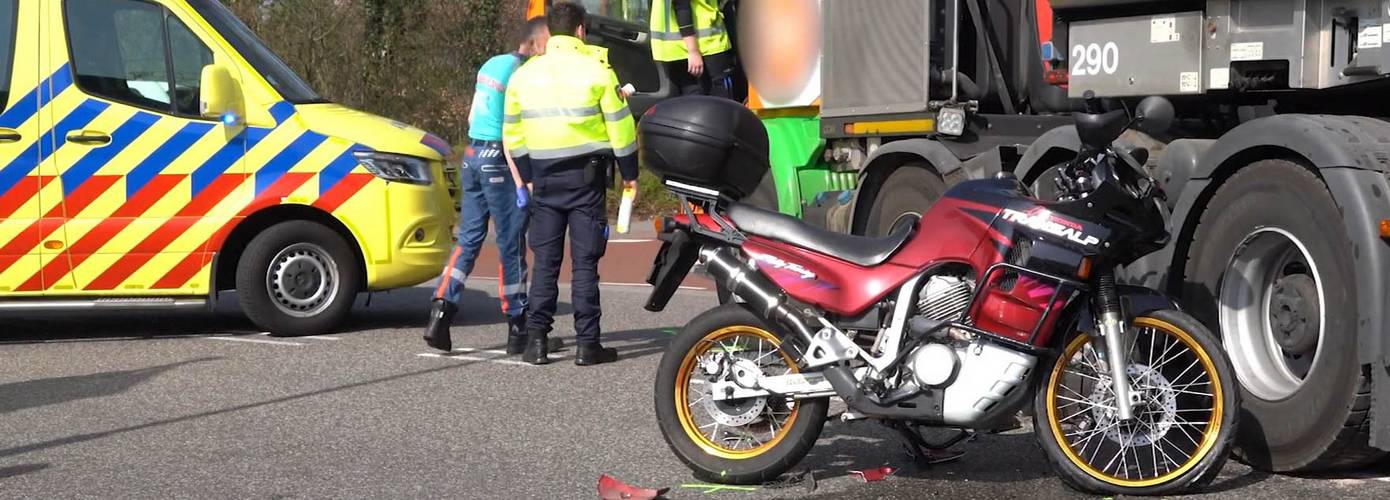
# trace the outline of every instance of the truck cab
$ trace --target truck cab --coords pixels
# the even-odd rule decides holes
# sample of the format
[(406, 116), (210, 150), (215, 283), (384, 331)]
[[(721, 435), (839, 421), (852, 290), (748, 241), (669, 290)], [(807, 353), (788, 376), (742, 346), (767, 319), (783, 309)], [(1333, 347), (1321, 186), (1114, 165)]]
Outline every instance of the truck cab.
[(328, 102), (308, 85), (217, 0), (0, 0), (0, 99), (0, 278), (0, 312), (111, 309), (207, 308), (222, 290), (234, 290), (252, 322), (275, 335), (302, 335), (327, 332), (345, 318), (358, 292), (410, 286), (434, 277), (447, 255), (455, 212), (443, 159), (451, 152), (444, 141), (413, 127)]

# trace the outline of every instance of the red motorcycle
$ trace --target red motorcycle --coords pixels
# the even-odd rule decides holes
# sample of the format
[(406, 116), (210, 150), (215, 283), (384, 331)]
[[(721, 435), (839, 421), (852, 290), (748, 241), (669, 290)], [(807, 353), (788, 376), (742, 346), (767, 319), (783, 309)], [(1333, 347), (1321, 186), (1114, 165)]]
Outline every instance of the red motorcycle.
[[(768, 170), (768, 137), (757, 117), (740, 105), (716, 98), (689, 97), (664, 102), (651, 109), (640, 123), (641, 159), (682, 200), (684, 214), (663, 220), (663, 245), (648, 280), (655, 288), (645, 308), (660, 312), (695, 263), (737, 299), (696, 316), (669, 345), (656, 373), (655, 410), (667, 444), (703, 481), (754, 485), (780, 476), (806, 456), (822, 431), (831, 397), (840, 396), (849, 407), (840, 420), (875, 419), (897, 430), (919, 458), (976, 431), (1010, 428), (1025, 405), (1032, 404), (1035, 435), (1057, 474), (1075, 489), (1102, 494), (1168, 494), (1206, 485), (1221, 469), (1237, 424), (1238, 389), (1231, 365), (1215, 336), (1160, 292), (1116, 283), (1115, 269), (1162, 247), (1170, 236), (1161, 188), (1140, 168), (1148, 152), (1118, 150), (1110, 145), (1126, 128), (1167, 129), (1173, 106), (1161, 98), (1146, 98), (1132, 117), (1125, 110), (1079, 115), (1075, 123), (1084, 149), (1056, 178), (1063, 201), (1040, 201), (1012, 175), (958, 183), (922, 217), (903, 221), (885, 238), (867, 238), (828, 232), (791, 217), (742, 204)], [(932, 443), (923, 436), (926, 428), (957, 429), (956, 440)]]

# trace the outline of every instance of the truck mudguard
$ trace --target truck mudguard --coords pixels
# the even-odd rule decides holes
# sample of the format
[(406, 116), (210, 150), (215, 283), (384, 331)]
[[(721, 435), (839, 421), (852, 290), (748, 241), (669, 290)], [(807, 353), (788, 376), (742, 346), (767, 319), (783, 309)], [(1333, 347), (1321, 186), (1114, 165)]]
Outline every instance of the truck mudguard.
[(863, 197), (871, 175), (876, 175), (884, 164), (895, 156), (899, 158), (891, 161), (898, 164), (913, 159), (921, 159), (929, 163), (943, 179), (956, 175), (961, 168), (961, 161), (938, 141), (922, 138), (915, 138), (890, 142), (874, 149), (868, 156), (864, 163), (865, 167), (860, 170), (859, 185), (860, 189), (856, 190), (854, 205), (855, 214), (853, 219), (856, 223), (866, 217), (871, 207), (863, 205), (864, 201)]

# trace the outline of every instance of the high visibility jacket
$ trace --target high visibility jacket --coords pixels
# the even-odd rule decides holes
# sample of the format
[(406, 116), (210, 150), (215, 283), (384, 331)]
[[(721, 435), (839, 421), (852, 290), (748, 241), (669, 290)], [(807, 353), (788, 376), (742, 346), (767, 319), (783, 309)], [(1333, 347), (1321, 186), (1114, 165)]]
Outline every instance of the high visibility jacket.
[(712, 55), (728, 51), (732, 48), (722, 14), (718, 8), (716, 0), (689, 0), (693, 16), (692, 24), (682, 24), (677, 18), (677, 12), (672, 7), (673, 0), (654, 0), (651, 11), (650, 26), (650, 33), (653, 56), (654, 60), (663, 62), (687, 59), (688, 53), (683, 38), (688, 35), (697, 37), (699, 50), (702, 55)]
[(504, 144), (513, 157), (523, 181), (544, 175), (550, 167), (573, 159), (598, 155), (610, 155), (616, 159), (624, 180), (633, 180), (637, 178), (636, 132), (633, 118), (627, 104), (618, 93), (619, 82), (613, 71), (596, 59), (583, 42), (571, 36), (553, 36), (548, 43), (546, 53), (530, 60), (516, 71), (509, 82), (505, 96), (503, 138)]

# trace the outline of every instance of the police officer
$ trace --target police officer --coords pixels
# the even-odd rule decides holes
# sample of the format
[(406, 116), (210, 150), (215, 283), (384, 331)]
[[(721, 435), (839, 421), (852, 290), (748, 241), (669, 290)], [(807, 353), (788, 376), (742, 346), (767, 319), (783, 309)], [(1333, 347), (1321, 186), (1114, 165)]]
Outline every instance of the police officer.
[(653, 58), (663, 66), (667, 75), (682, 95), (710, 95), (732, 99), (735, 58), (723, 15), (716, 0), (654, 0), (651, 11), (650, 32)]
[(466, 278), (471, 273), (485, 238), (490, 219), (494, 221), (499, 257), (499, 292), (503, 312), (508, 318), (509, 331), (506, 350), (510, 354), (521, 354), (527, 339), (525, 328), (527, 307), (525, 241), (527, 215), (518, 202), (518, 196), (502, 144), (504, 93), (509, 80), (517, 68), (530, 57), (543, 51), (549, 35), (544, 18), (537, 17), (527, 22), (517, 51), (492, 57), (479, 69), (469, 121), (469, 141), (460, 173), (463, 196), (456, 246), (443, 272), (434, 299), (424, 338), (429, 346), (446, 351), (452, 348), (449, 327), (463, 293)]
[(616, 74), (594, 57), (583, 41), (585, 8), (570, 2), (555, 2), (547, 15), (551, 37), (544, 56), (534, 58), (515, 72), (507, 89), (505, 103), (504, 143), (513, 156), (521, 179), (533, 186), (529, 208), (531, 212), (529, 237), (536, 262), (528, 326), (529, 338), (522, 360), (534, 364), (548, 364), (547, 349), (558, 293), (557, 281), (563, 256), (566, 227), (570, 236), (573, 276), (571, 285), (577, 343), (575, 363), (584, 366), (617, 361), (617, 351), (600, 345), (600, 302), (597, 268), (606, 246), (607, 230), (605, 191), (607, 166), (616, 161), (626, 185), (635, 187), (638, 171), (634, 120), (620, 93)]

